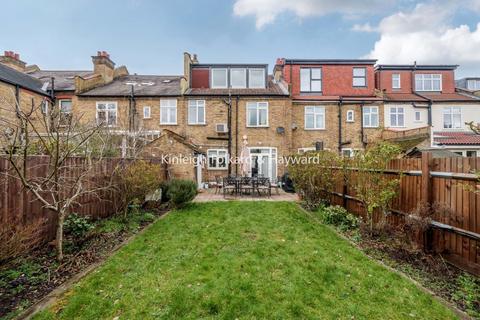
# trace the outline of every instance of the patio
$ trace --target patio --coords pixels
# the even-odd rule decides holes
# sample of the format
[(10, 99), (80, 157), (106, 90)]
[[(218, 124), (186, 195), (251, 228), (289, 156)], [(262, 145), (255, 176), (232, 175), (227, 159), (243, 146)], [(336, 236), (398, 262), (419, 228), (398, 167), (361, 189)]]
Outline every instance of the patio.
[(199, 202), (222, 201), (229, 201), (233, 200), (246, 201), (285, 201), (294, 202), (299, 200), (297, 193), (288, 193), (280, 189), (277, 195), (276, 191), (272, 192), (271, 197), (253, 195), (239, 194), (227, 194), (225, 197), (221, 191), (216, 193), (214, 188), (210, 188), (208, 189), (202, 189), (196, 197), (193, 202)]

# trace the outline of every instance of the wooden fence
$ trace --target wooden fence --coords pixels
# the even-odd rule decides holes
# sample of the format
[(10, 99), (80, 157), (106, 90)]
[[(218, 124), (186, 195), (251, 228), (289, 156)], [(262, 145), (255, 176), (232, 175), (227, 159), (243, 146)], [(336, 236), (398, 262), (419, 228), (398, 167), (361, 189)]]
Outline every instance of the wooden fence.
[[(44, 231), (41, 236), (46, 242), (55, 239), (55, 233), (56, 215), (48, 209), (45, 209), (41, 202), (36, 199), (34, 195), (23, 187), (20, 180), (16, 178), (10, 167), (8, 160), (4, 158), (0, 158), (0, 224), (3, 226), (26, 226), (39, 220), (46, 219)], [(115, 188), (110, 188), (93, 194), (86, 194), (81, 196), (71, 210), (79, 214), (89, 216), (95, 219), (104, 218), (116, 213), (119, 195)], [(107, 158), (96, 163), (91, 173), (94, 178), (94, 182), (97, 187), (110, 181), (115, 169), (119, 166), (124, 165), (132, 161), (119, 158)], [(50, 159), (46, 156), (32, 156), (28, 158), (28, 171), (29, 176), (38, 177), (44, 177), (48, 169), (46, 164)], [(72, 171), (86, 164), (87, 159), (79, 157), (72, 157), (67, 159), (65, 165), (71, 167)], [(154, 160), (147, 160), (151, 162), (157, 162)], [(92, 186), (84, 186), (88, 188)]]
[[(431, 225), (431, 230), (422, 238), (427, 249), (441, 254), (450, 262), (473, 273), (480, 274), (480, 192), (473, 192), (479, 183), (474, 173), (480, 171), (480, 158), (432, 158), (431, 153), (423, 153), (420, 159), (396, 159), (389, 164), (389, 168), (384, 174), (393, 177), (400, 178), (400, 186), (398, 196), (394, 199), (391, 210), (390, 223), (397, 223), (403, 220), (406, 214), (414, 214), (423, 203), (436, 208)], [(365, 211), (361, 203), (355, 196), (354, 189), (348, 186), (355, 182), (344, 183), (343, 179), (337, 182), (333, 193), (334, 197), (334, 203), (343, 206), (348, 210), (359, 215), (363, 215)]]

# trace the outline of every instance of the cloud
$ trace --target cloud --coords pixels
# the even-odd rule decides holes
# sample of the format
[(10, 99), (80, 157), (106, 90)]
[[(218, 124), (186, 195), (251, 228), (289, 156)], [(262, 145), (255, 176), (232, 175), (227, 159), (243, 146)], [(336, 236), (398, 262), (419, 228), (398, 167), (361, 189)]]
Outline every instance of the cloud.
[(360, 32), (377, 32), (378, 30), (377, 28), (370, 25), (370, 23), (366, 23), (364, 24), (355, 24), (352, 28), (351, 30), (353, 31)]
[[(427, 4), (419, 4), (409, 12), (398, 12), (383, 19), (375, 29), (379, 31), (379, 37), (370, 53), (365, 57), (378, 59), (380, 63), (411, 63), (415, 60), (419, 63), (445, 63), (459, 64), (471, 70), (480, 71), (480, 29), (480, 22), (472, 29), (467, 25), (452, 26), (451, 22), (458, 6), (453, 2), (447, 2), (440, 5), (434, 2)], [(480, 0), (474, 0), (478, 4), (480, 9)], [(360, 26), (356, 29), (360, 31)]]
[(356, 16), (360, 14), (364, 14), (371, 13), (373, 7), (377, 12), (379, 8), (386, 7), (396, 1), (394, 0), (364, 0), (362, 1), (354, 0), (266, 0), (236, 0), (234, 7), (234, 14), (241, 17), (248, 16), (255, 16), (257, 29), (261, 29), (266, 25), (274, 22), (278, 15), (287, 12), (291, 12), (301, 18), (313, 16), (320, 16), (333, 13), (339, 13), (348, 16)]

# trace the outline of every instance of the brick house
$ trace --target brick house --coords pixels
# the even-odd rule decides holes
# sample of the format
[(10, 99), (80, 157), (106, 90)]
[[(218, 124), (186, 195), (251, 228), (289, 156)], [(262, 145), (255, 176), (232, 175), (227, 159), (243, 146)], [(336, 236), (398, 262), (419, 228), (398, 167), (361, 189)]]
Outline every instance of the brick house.
[[(42, 121), (45, 111), (49, 109), (50, 96), (43, 88), (42, 82), (22, 72), (25, 67), (25, 63), (19, 59), (19, 55), (9, 51), (5, 52), (5, 56), (0, 57), (0, 124), (2, 131), (2, 138), (8, 137), (8, 131), (18, 129), (17, 124), (18, 119), (17, 114), (18, 111), (29, 112), (33, 111), (33, 116), (31, 119), (41, 124), (46, 123)], [(1, 140), (0, 145), (3, 147), (13, 141)], [(48, 129), (39, 125), (36, 130)]]
[(452, 151), (465, 156), (475, 156), (480, 155), (480, 145), (465, 122), (473, 121), (475, 123), (480, 123), (480, 98), (462, 90), (455, 89), (455, 73), (456, 65), (415, 65), (377, 65), (375, 71), (376, 85), (381, 91), (384, 98), (385, 117), (384, 121), (386, 129), (389, 133), (389, 137), (403, 137), (405, 133), (425, 135), (427, 139), (421, 144), (425, 148), (440, 148)]
[(376, 96), (374, 81), (374, 67), (376, 60), (324, 60), (278, 59), (274, 71), (275, 77), (288, 83), (292, 101), (292, 149), (299, 152), (318, 149), (323, 149), (341, 152), (347, 156), (352, 155), (354, 150), (365, 148), (368, 144), (380, 137), (383, 117), (382, 98)]

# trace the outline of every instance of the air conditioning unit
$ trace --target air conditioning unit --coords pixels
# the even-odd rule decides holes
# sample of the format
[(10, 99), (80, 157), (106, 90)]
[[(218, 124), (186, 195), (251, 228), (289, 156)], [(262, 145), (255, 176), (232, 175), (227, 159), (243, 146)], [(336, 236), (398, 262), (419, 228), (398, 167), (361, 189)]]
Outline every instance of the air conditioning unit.
[(219, 133), (227, 133), (228, 131), (228, 129), (227, 124), (223, 123), (217, 123), (215, 127), (216, 128), (216, 132)]

